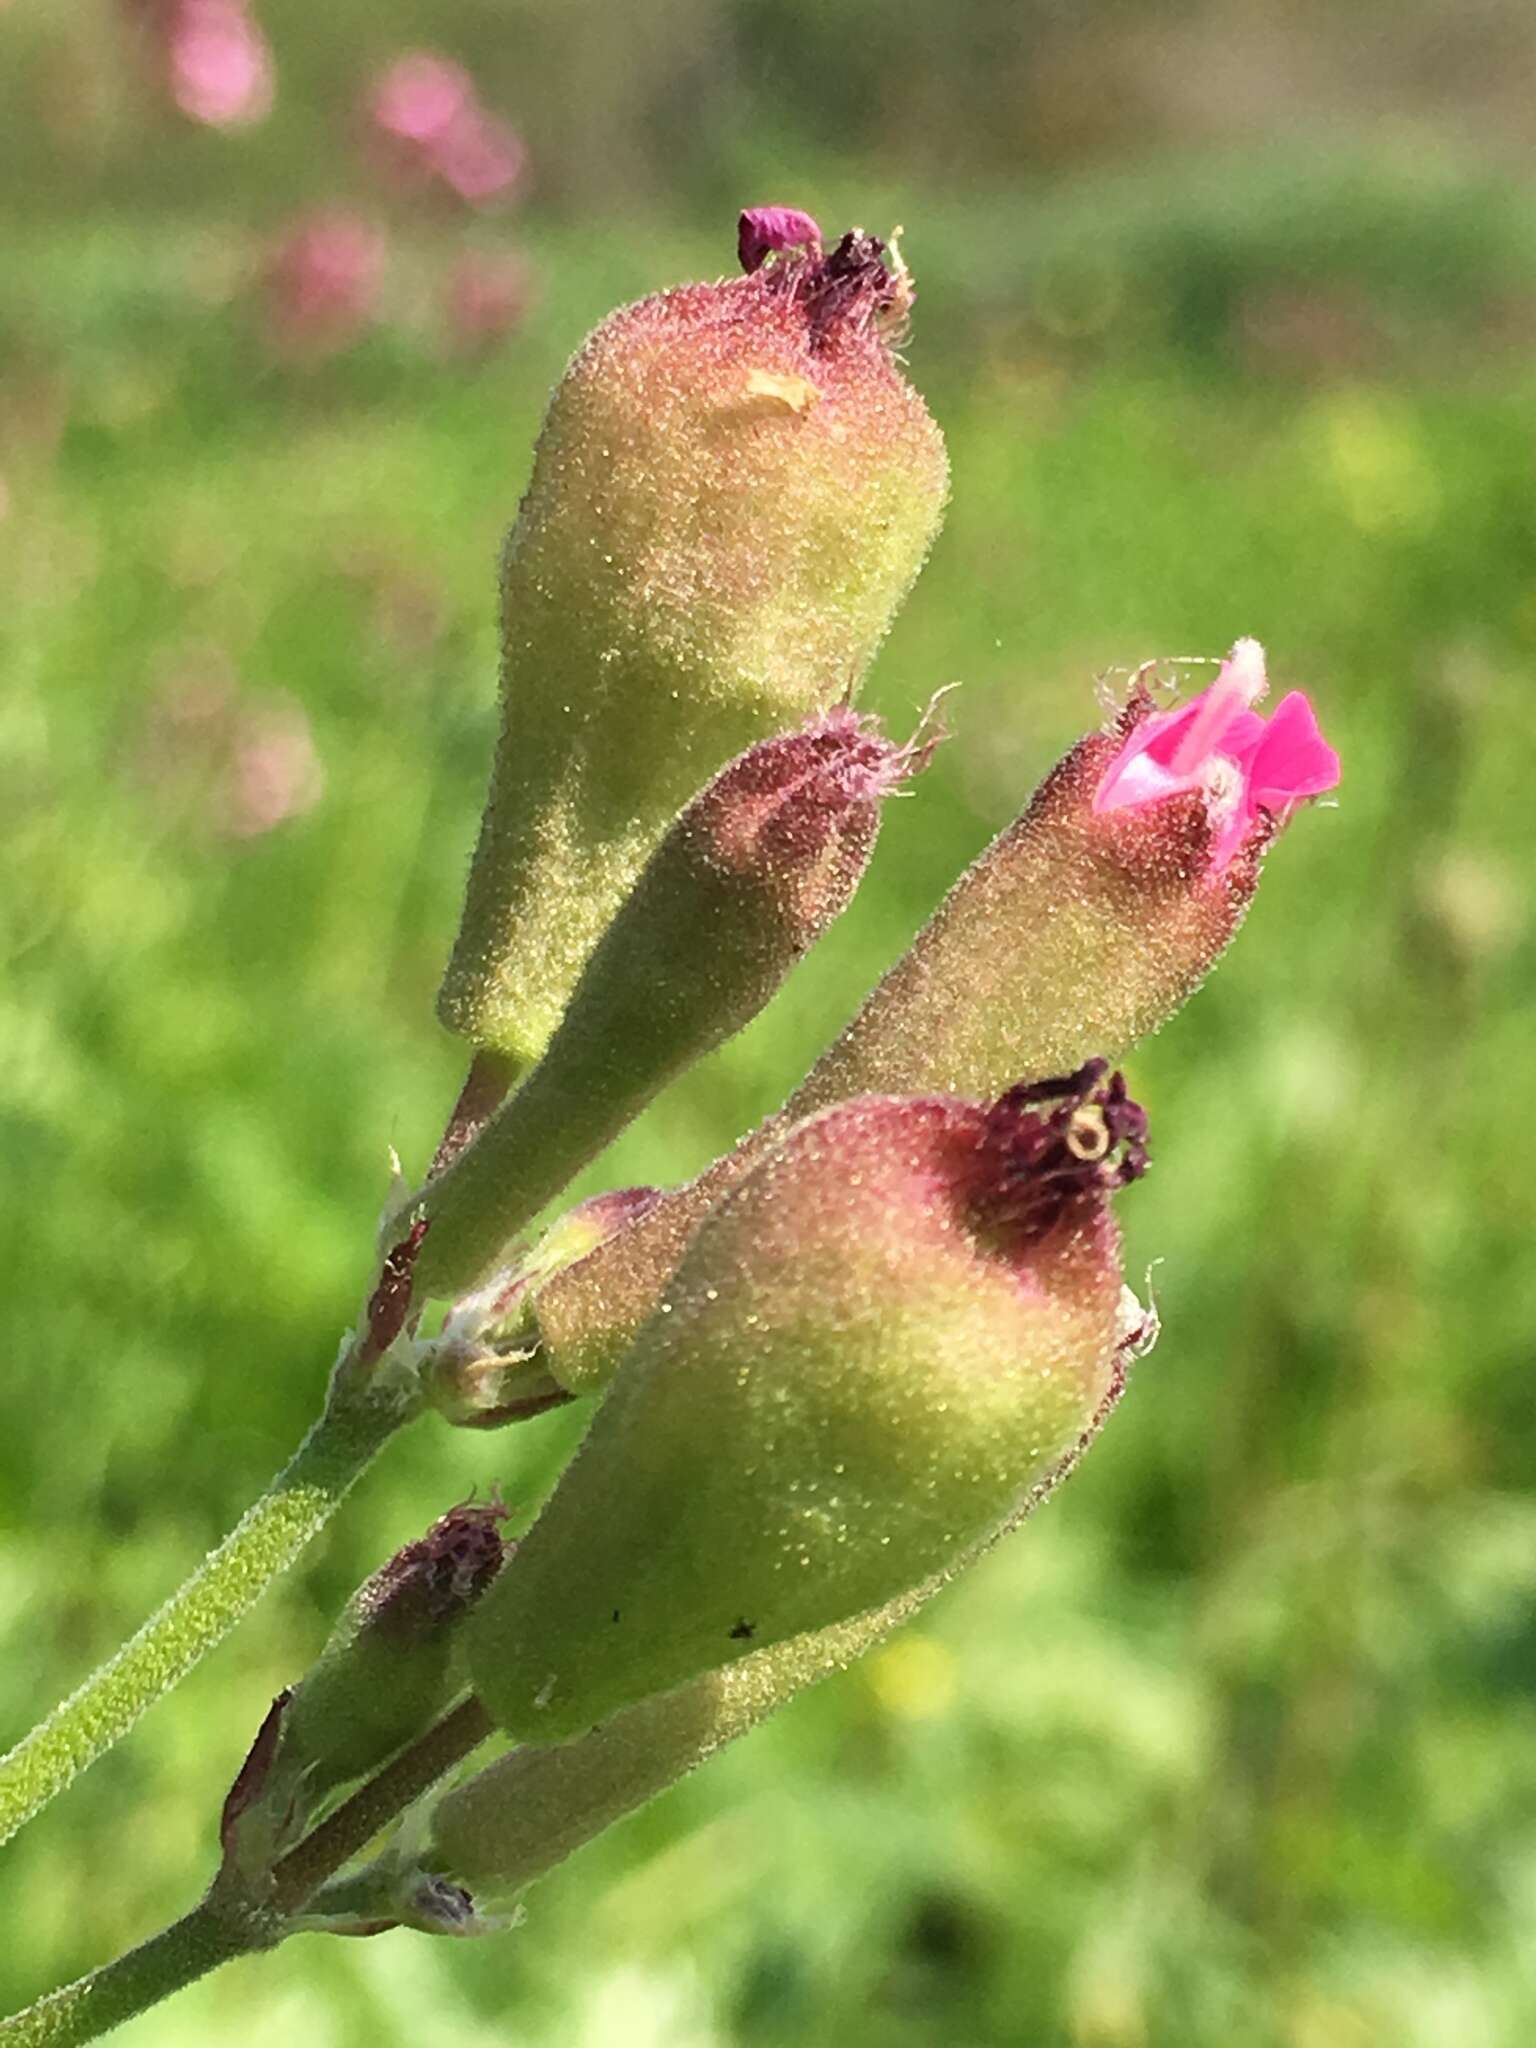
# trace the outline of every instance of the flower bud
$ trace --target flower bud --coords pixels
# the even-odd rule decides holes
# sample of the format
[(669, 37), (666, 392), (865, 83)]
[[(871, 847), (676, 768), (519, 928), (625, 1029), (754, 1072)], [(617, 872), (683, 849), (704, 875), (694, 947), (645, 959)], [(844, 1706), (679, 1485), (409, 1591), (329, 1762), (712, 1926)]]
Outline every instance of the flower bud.
[(1305, 696), (1292, 692), (1267, 724), (1250, 706), (1265, 686), (1263, 650), (1251, 639), (1237, 644), (1212, 688), (1177, 710), (1158, 712), (1140, 679), (1109, 730), (1081, 740), (1047, 777), (1025, 812), (976, 862), (792, 1100), (796, 1114), (868, 1089), (926, 1087), (989, 1094), (1008, 1073), (1029, 1077), (1070, 1068), (1099, 1048), (1120, 1052), (1163, 1025), (1200, 984), (1241, 923), (1257, 885), (1263, 854), (1298, 802), (1338, 782), (1338, 757), (1322, 742)]
[(1092, 1422), (1114, 1379), (1121, 1342), (1118, 1237), (1105, 1198), (1144, 1167), (1144, 1117), (1096, 1061), (1068, 1079), (1016, 1089), (988, 1108), (948, 1098), (864, 1098), (804, 1123), (708, 1217), (543, 1513), (467, 1631), (473, 1684), (496, 1720), (525, 1741), (562, 1741), (627, 1705), (783, 1639), (841, 1621), (913, 1587), (997, 1529)]
[(431, 1224), (415, 1269), (418, 1288), (452, 1294), (479, 1280), (518, 1231), (676, 1075), (752, 1020), (811, 946), (849, 904), (874, 848), (883, 798), (932, 752), (931, 740), (898, 749), (873, 723), (844, 709), (793, 733), (759, 742), (724, 769), (676, 818), (592, 954), (542, 1061), (479, 1135), (425, 1190), (422, 1206)]
[(723, 763), (757, 739), (849, 698), (924, 560), (947, 497), (947, 464), (939, 431), (898, 368), (890, 344), (911, 295), (875, 238), (855, 232), (826, 253), (815, 239), (760, 263), (750, 276), (670, 290), (615, 313), (590, 336), (555, 392), (503, 564), (503, 726), (459, 937), (439, 1001), (447, 1026), (524, 1064), (542, 1052), (586, 959), (678, 807)]
[(459, 1626), (496, 1577), (508, 1550), (498, 1531), (507, 1511), (499, 1505), (465, 1505), (452, 1509), (366, 1581), (348, 1605), (319, 1658), (296, 1688), (283, 1716), (273, 1787), (311, 1813), (330, 1791), (375, 1769), (434, 1722), (464, 1684), (456, 1652)]
[(413, 1825), (355, 1877), (369, 1908), (389, 1922), (428, 1925), (418, 1903), (448, 1889), (479, 1925), (509, 1924), (488, 1915), (513, 1906), (519, 1892), (618, 1819), (647, 1802), (754, 1727), (798, 1693), (857, 1660), (913, 1616), (942, 1587), (1043, 1504), (1076, 1466), (1124, 1392), (1128, 1371), (1157, 1341), (1157, 1317), (1127, 1288), (1122, 1291), (1115, 1362), (1104, 1397), (1083, 1433), (1015, 1506), (1003, 1525), (917, 1585), (845, 1622), (794, 1636), (626, 1708), (571, 1742), (519, 1746), (419, 1809)]
[(1251, 708), (1264, 686), (1263, 651), (1250, 639), (1237, 644), (1212, 687), (1181, 708), (1158, 712), (1140, 677), (1110, 730), (1081, 739), (1047, 777), (1023, 815), (983, 853), (779, 1114), (696, 1180), (668, 1194), (591, 1258), (572, 1265), (538, 1296), (533, 1308), (544, 1361), (558, 1382), (584, 1394), (604, 1384), (661, 1295), (701, 1217), (779, 1138), (790, 1121), (861, 1093), (937, 1090), (987, 1097), (1016, 1075), (1028, 1079), (1072, 1068), (1102, 1046), (1121, 1052), (1166, 1022), (1196, 988), (1238, 928), (1255, 891), (1264, 854), (1299, 802), (1335, 786), (1340, 769), (1301, 693), (1285, 696), (1268, 723)]

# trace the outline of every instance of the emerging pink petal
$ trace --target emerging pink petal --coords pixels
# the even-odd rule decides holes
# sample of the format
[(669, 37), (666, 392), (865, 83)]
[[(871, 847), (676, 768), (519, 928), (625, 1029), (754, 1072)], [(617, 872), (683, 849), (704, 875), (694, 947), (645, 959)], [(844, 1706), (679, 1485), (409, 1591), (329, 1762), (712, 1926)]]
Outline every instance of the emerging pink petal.
[(742, 210), (738, 230), (738, 255), (743, 271), (750, 274), (758, 270), (770, 254), (809, 245), (820, 246), (822, 232), (813, 217), (798, 209), (780, 206), (768, 206)]
[(1281, 701), (1267, 725), (1250, 763), (1250, 781), (1255, 799), (1266, 808), (1273, 810), (1336, 787), (1341, 775), (1338, 754), (1323, 740), (1312, 706), (1303, 692), (1291, 692)]
[(1289, 693), (1268, 722), (1253, 708), (1267, 687), (1263, 649), (1256, 640), (1238, 640), (1211, 688), (1177, 710), (1150, 713), (1139, 721), (1099, 783), (1092, 806), (1096, 814), (1143, 806), (1175, 794), (1199, 791), (1205, 798), (1213, 835), (1209, 864), (1212, 871), (1224, 870), (1244, 843), (1262, 811), (1280, 825), (1300, 801), (1336, 786), (1340, 773), (1338, 757), (1323, 739), (1308, 699), (1300, 692)]

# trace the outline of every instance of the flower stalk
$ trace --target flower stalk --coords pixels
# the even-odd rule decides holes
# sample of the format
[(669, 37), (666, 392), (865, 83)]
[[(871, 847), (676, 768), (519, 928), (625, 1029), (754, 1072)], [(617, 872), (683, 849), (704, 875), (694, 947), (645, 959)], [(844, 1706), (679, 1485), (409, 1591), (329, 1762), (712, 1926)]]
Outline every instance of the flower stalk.
[(323, 1528), (359, 1476), (416, 1410), (414, 1397), (392, 1386), (376, 1386), (361, 1395), (329, 1405), (272, 1483), (207, 1559), (142, 1627), (47, 1718), (0, 1760), (0, 1841), (6, 1840), (77, 1775), (124, 1736), (155, 1701), (179, 1682), (218, 1644)]
[(275, 1867), (266, 1897), (255, 1901), (217, 1882), (193, 1911), (113, 1962), (0, 2021), (0, 2048), (74, 2048), (99, 2037), (227, 1962), (272, 1947), (300, 1928), (304, 1907), (315, 1893), (378, 1834), (483, 1742), (493, 1727), (481, 1703), (470, 1697), (356, 1793)]

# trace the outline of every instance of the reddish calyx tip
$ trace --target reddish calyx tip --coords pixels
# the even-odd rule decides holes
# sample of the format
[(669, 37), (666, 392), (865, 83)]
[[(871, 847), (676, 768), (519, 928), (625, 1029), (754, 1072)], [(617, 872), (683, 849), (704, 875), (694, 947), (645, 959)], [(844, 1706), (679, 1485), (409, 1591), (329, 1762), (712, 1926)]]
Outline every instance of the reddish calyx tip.
[(404, 1587), (414, 1587), (424, 1601), (428, 1616), (435, 1622), (451, 1619), (473, 1604), (500, 1570), (508, 1548), (498, 1530), (511, 1511), (497, 1497), (485, 1505), (463, 1502), (438, 1519), (424, 1536), (400, 1550), (367, 1584), (367, 1605), (374, 1614), (386, 1608)]
[(1209, 870), (1223, 872), (1262, 821), (1270, 830), (1282, 826), (1299, 803), (1335, 787), (1340, 779), (1339, 755), (1323, 740), (1311, 703), (1303, 692), (1289, 692), (1267, 720), (1253, 708), (1267, 689), (1264, 650), (1255, 639), (1238, 640), (1210, 688), (1187, 703), (1167, 711), (1142, 710), (1099, 783), (1092, 802), (1095, 814), (1146, 806), (1173, 795), (1196, 791), (1205, 797), (1212, 830)]
[(1050, 1232), (1071, 1211), (1096, 1204), (1147, 1171), (1147, 1115), (1129, 1095), (1124, 1076), (1102, 1058), (1093, 1058), (1070, 1075), (1015, 1085), (986, 1110), (980, 1148), (982, 1167), (975, 1204), (983, 1221), (1034, 1241)]
[(813, 744), (849, 799), (884, 795), (925, 771), (939, 745), (948, 735), (937, 714), (939, 699), (936, 695), (909, 740), (900, 744), (885, 736), (875, 716), (839, 706), (819, 716), (803, 729), (800, 738)]

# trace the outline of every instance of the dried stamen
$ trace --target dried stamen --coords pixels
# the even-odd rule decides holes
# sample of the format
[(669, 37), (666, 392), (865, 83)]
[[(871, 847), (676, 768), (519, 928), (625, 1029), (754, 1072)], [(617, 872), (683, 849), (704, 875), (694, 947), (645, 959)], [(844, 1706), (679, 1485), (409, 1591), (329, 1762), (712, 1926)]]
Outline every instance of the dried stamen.
[(872, 322), (903, 314), (912, 298), (910, 278), (903, 264), (895, 274), (886, 262), (887, 244), (860, 229), (850, 230), (827, 252), (814, 239), (795, 246), (775, 244), (785, 252), (763, 275), (769, 285), (790, 295), (806, 314), (811, 351), (825, 349), (845, 333), (862, 334)]
[(982, 1146), (984, 1165), (975, 1203), (982, 1220), (1032, 1238), (1046, 1235), (1072, 1207), (1098, 1201), (1142, 1174), (1147, 1165), (1145, 1112), (1129, 1097), (1123, 1074), (1110, 1072), (1107, 1060), (1095, 1058), (1070, 1075), (1020, 1085), (1007, 1092), (988, 1112)]

